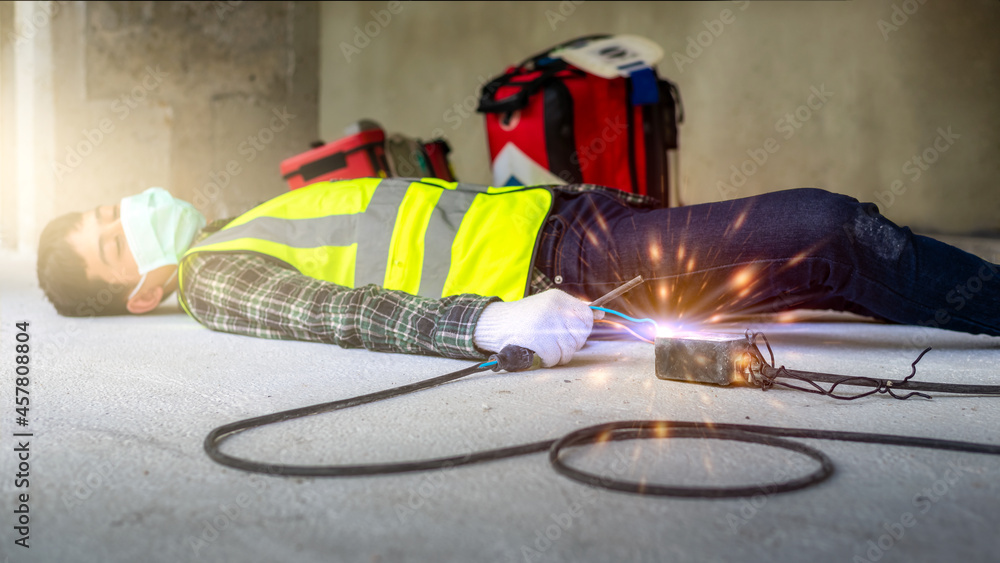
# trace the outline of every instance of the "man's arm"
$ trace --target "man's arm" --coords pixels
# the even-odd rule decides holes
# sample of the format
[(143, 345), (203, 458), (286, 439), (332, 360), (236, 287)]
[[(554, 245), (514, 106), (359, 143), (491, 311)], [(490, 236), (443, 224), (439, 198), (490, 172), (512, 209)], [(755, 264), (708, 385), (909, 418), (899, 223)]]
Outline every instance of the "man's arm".
[(308, 277), (275, 261), (253, 254), (206, 254), (192, 256), (185, 272), (185, 296), (190, 310), (201, 323), (214, 330), (273, 339), (288, 339), (333, 343), (344, 347), (481, 360), (485, 356), (473, 345), (473, 336), (478, 319), (486, 306), (499, 299), (468, 295), (460, 295), (437, 299), (429, 299), (371, 285), (353, 289)]

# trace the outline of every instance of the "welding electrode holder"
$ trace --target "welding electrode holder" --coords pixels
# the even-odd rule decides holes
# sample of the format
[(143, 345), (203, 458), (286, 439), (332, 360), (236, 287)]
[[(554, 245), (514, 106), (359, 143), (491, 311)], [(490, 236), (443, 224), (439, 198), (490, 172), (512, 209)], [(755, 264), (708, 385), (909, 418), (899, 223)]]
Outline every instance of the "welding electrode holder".
[(534, 352), (528, 349), (514, 345), (507, 345), (499, 352), (489, 356), (487, 363), (492, 362), (497, 362), (490, 368), (495, 372), (503, 371), (512, 372), (517, 372), (526, 370), (532, 367), (534, 356)]
[[(527, 370), (533, 366), (535, 355), (534, 351), (515, 345), (507, 345), (499, 352), (489, 356), (487, 363), (497, 362), (491, 366), (492, 371), (497, 372), (501, 371), (516, 372)], [(639, 275), (593, 301), (589, 304), (591, 307), (602, 306), (613, 299), (625, 293), (643, 282), (643, 277)]]

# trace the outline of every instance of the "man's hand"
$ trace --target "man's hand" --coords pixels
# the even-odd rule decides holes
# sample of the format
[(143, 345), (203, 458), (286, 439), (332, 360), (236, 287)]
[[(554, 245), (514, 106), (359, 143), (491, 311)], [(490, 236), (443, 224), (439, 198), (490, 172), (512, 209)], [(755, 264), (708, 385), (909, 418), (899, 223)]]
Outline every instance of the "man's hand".
[(492, 303), (483, 312), (474, 331), (474, 342), (478, 347), (490, 352), (497, 352), (510, 343), (535, 351), (545, 368), (568, 363), (575, 352), (582, 348), (591, 332), (594, 320), (603, 318), (603, 312), (591, 310), (587, 304), (558, 289), (549, 290), (511, 303), (504, 302)]

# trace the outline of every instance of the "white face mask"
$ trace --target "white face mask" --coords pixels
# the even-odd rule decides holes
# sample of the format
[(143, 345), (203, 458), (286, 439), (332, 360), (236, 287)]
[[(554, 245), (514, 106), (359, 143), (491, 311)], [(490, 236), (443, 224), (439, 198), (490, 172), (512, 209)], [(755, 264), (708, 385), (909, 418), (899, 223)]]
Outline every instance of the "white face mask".
[(128, 299), (132, 298), (142, 286), (149, 272), (164, 265), (177, 265), (180, 257), (187, 249), (198, 232), (206, 223), (204, 216), (188, 202), (173, 198), (164, 188), (153, 187), (139, 194), (122, 199), (120, 205), (120, 217), (125, 237), (142, 277)]

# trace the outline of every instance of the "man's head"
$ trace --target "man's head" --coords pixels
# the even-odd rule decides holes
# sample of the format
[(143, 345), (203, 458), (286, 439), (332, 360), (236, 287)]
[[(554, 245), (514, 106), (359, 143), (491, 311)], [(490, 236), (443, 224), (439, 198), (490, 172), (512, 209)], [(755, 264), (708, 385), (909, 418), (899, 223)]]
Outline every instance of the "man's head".
[[(204, 218), (189, 204), (172, 198), (163, 190), (148, 190), (114, 205), (102, 205), (82, 213), (71, 213), (53, 220), (43, 230), (39, 245), (37, 272), (40, 286), (60, 314), (67, 316), (111, 315), (128, 313), (139, 314), (152, 310), (177, 287), (176, 272), (178, 259), (199, 229), (204, 225)], [(121, 217), (123, 207), (128, 217)]]

